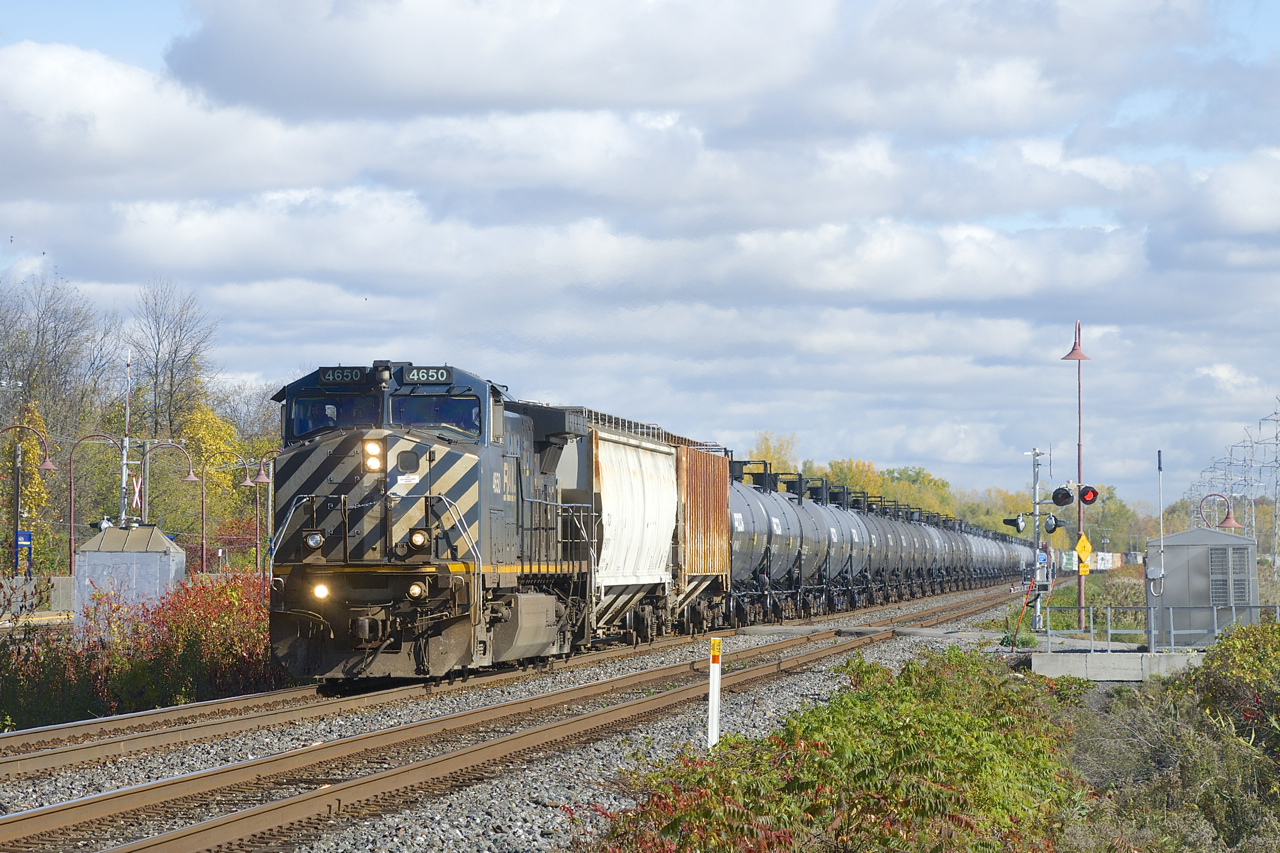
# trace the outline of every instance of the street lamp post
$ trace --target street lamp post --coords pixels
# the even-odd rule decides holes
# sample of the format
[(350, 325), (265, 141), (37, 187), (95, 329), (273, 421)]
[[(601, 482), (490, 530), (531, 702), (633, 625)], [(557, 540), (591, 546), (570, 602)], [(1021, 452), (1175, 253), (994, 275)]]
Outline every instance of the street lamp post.
[(1215, 526), (1230, 530), (1235, 530), (1242, 529), (1242, 525), (1238, 523), (1234, 516), (1232, 505), (1232, 501), (1226, 495), (1219, 493), (1211, 493), (1206, 495), (1201, 500), (1198, 507), (1199, 514), (1206, 527), (1211, 526), (1205, 514), (1204, 505), (1209, 499), (1215, 497), (1223, 500), (1226, 504), (1226, 516), (1223, 521)]
[[(20, 525), (20, 484), (19, 480), (20, 472), (17, 468), (17, 461), (15, 457), (14, 485), (15, 489), (13, 532), (13, 563), (16, 573), (19, 560), (18, 532)], [(49, 472), (58, 470), (50, 459), (46, 437), (39, 429), (22, 424), (16, 424), (0, 429), (0, 434), (16, 429), (23, 429), (33, 432), (40, 442), (45, 457), (37, 469)]]
[[(140, 465), (145, 465), (146, 461), (151, 453), (161, 448), (170, 447), (179, 450), (185, 457), (189, 467), (188, 474), (180, 481), (194, 483), (199, 479), (194, 473), (193, 461), (188, 451), (181, 445), (173, 442), (163, 441), (152, 445), (145, 450), (140, 460)], [(150, 515), (145, 510), (144, 505), (144, 514)]]
[(68, 526), (69, 530), (68, 553), (68, 562), (69, 574), (74, 577), (75, 572), (74, 568), (75, 554), (74, 550), (75, 530), (74, 454), (79, 445), (85, 441), (93, 438), (104, 439), (120, 449), (120, 442), (113, 437), (102, 433), (94, 433), (82, 437), (72, 445), (69, 456)]
[(207, 467), (210, 460), (219, 455), (227, 454), (235, 456), (241, 462), (245, 472), (245, 479), (237, 485), (241, 487), (253, 487), (254, 483), (250, 478), (248, 464), (244, 457), (234, 451), (228, 450), (217, 450), (205, 457), (202, 463), (202, 469), (200, 477), (201, 489), (201, 571), (207, 572), (207, 552), (206, 509), (207, 504), (206, 489)]
[(272, 483), (272, 477), (266, 470), (267, 457), (277, 455), (283, 451), (279, 449), (273, 449), (263, 454), (259, 461), (259, 472), (252, 482), (255, 492), (255, 562), (258, 573), (262, 573), (262, 563), (260, 555), (261, 529), (261, 501), (259, 485)]
[[(1078, 375), (1078, 459), (1077, 488), (1083, 484), (1082, 439), (1082, 360), (1091, 360), (1081, 350), (1081, 322), (1077, 321), (1075, 329), (1075, 337), (1072, 349), (1062, 360), (1076, 360)], [(1078, 571), (1077, 582), (1078, 628), (1085, 629), (1086, 620), (1083, 608), (1085, 603), (1084, 588), (1084, 575)], [(1083, 501), (1077, 499), (1077, 529), (1078, 537), (1084, 535), (1083, 524)]]
[[(268, 457), (273, 457), (283, 452), (283, 449), (273, 449), (263, 454), (259, 459), (259, 472), (253, 481), (255, 493), (255, 559), (261, 583), (260, 595), (265, 601), (268, 581), (267, 574), (260, 557), (261, 530), (261, 499), (259, 485), (266, 485), (270, 488), (273, 481), (272, 473), (267, 471)], [(269, 514), (271, 509), (269, 500), (268, 509)]]

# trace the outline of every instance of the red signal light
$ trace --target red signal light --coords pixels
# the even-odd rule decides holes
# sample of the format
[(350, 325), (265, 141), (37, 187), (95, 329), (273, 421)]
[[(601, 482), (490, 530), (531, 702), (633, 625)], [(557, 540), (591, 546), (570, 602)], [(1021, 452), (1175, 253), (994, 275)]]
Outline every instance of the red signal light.
[(1097, 489), (1091, 486), (1081, 486), (1079, 493), (1079, 498), (1082, 504), (1087, 505), (1093, 504), (1099, 498), (1099, 493)]
[(1056, 506), (1061, 507), (1069, 505), (1074, 502), (1074, 497), (1069, 489), (1065, 487), (1058, 487), (1052, 494), (1052, 501)]

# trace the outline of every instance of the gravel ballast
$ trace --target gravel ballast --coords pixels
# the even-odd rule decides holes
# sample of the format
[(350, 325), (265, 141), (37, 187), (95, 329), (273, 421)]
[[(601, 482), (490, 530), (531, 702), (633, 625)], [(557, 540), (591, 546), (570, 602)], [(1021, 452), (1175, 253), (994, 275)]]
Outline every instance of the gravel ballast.
[[(634, 656), (530, 677), (519, 682), (433, 696), (254, 732), (42, 774), (4, 781), (0, 786), (0, 810), (12, 812), (272, 754), (316, 743), (606, 679), (638, 670), (705, 657), (705, 643), (646, 653), (642, 647)], [(670, 718), (645, 725), (646, 732), (583, 747), (584, 756), (599, 754), (603, 764), (557, 758), (535, 765), (529, 780), (509, 789), (519, 795), (501, 793), (506, 783), (485, 783), (472, 791), (493, 787), (489, 794), (476, 794), (475, 804), (489, 803), (479, 810), (446, 806), (437, 818), (422, 825), (427, 850), (447, 842), (460, 850), (529, 849), (530, 840), (564, 841), (568, 817), (561, 804), (598, 802), (612, 809), (604, 794), (594, 800), (586, 795), (571, 797), (558, 794), (559, 777), (551, 768), (569, 766), (588, 783), (616, 776), (618, 757), (633, 750), (614, 743), (659, 732), (649, 748), (662, 755), (668, 744), (696, 742), (706, 734), (688, 733), (706, 723), (680, 722), (699, 709), (691, 707)], [(750, 732), (730, 724), (740, 713), (768, 732), (771, 722), (803, 700), (818, 701), (828, 695), (835, 678), (819, 671), (788, 677), (785, 690), (775, 686), (725, 697), (725, 730)], [(822, 628), (837, 628), (908, 613), (991, 593), (986, 589), (939, 598), (915, 600), (873, 615), (860, 614), (820, 624)], [(384, 841), (341, 841), (343, 834), (334, 835), (334, 843), (350, 845), (315, 849), (370, 850), (383, 843), (396, 850), (412, 827), (407, 814), (374, 822), (371, 826), (393, 825)], [(911, 637), (869, 647), (867, 657), (905, 660), (919, 649), (950, 646), (951, 642)], [(726, 637), (726, 652), (777, 641), (777, 636)], [(529, 835), (521, 829), (533, 815), (545, 812), (552, 816)], [(767, 696), (754, 714), (736, 705), (757, 693)], [(497, 849), (487, 846), (508, 835), (515, 845)], [(470, 833), (448, 816), (455, 813), (473, 816), (460, 822), (471, 826)], [(542, 798), (544, 805), (530, 806), (520, 798)], [(791, 688), (792, 678), (817, 681)], [(484, 825), (486, 811), (501, 815)], [(554, 781), (548, 793), (537, 793)]]
[[(522, 769), (397, 813), (366, 820), (334, 823), (330, 831), (296, 849), (310, 853), (348, 853), (374, 851), (457, 851), (461, 853), (515, 853), (522, 850), (566, 850), (575, 836), (590, 833), (596, 808), (614, 812), (635, 804), (617, 782), (620, 771), (636, 763), (668, 760), (689, 743), (700, 749), (706, 738), (706, 705), (690, 702), (669, 716), (644, 723), (636, 729), (534, 762)], [(832, 669), (850, 655), (830, 657), (810, 671), (791, 674), (723, 696), (721, 730), (759, 738), (777, 729), (784, 717), (806, 704), (825, 702), (843, 681)], [(865, 658), (895, 669), (925, 651), (941, 651), (949, 646), (975, 647), (981, 639), (914, 636), (897, 638), (860, 649)], [(992, 611), (961, 622), (938, 626), (942, 631), (964, 631), (1005, 608), (1003, 604)]]

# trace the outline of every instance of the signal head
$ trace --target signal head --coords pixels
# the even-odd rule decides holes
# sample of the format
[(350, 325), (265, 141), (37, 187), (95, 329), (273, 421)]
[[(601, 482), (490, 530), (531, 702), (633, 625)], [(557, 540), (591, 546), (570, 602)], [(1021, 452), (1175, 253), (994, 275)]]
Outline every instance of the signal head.
[(1045, 519), (1044, 526), (1045, 532), (1048, 534), (1052, 534), (1062, 526), (1062, 524), (1054, 515), (1050, 515)]
[(1091, 486), (1084, 485), (1079, 488), (1079, 497), (1082, 504), (1087, 505), (1091, 505), (1099, 498), (1099, 493), (1097, 489)]
[(1052, 501), (1056, 506), (1063, 507), (1067, 506), (1074, 502), (1074, 497), (1068, 487), (1058, 487), (1052, 494)]
[(1025, 521), (1023, 515), (1020, 514), (1013, 518), (1007, 518), (1003, 520), (1004, 524), (1015, 528), (1019, 534), (1025, 530)]

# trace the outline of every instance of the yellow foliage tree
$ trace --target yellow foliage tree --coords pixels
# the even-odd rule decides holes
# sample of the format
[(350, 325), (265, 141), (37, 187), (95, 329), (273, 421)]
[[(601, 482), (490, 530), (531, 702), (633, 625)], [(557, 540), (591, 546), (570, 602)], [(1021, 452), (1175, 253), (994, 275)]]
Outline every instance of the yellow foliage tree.
[(843, 485), (854, 491), (862, 491), (875, 495), (882, 494), (884, 490), (883, 478), (872, 462), (849, 458), (829, 461), (827, 468), (829, 480), (832, 485)]
[[(12, 519), (12, 486), (14, 475), (14, 444), (22, 448), (22, 481), (20, 504), (24, 520), (21, 525), (32, 532), (34, 558), (48, 574), (59, 556), (53, 553), (51, 528), (44, 516), (50, 497), (44, 479), (45, 473), (37, 468), (45, 459), (44, 450), (38, 437), (28, 429), (10, 430), (4, 449), (4, 459), (1, 468), (5, 474), (6, 492), (4, 496), (7, 507), (6, 520)], [(17, 422), (45, 434), (46, 426), (35, 402), (27, 402), (21, 408)], [(53, 445), (48, 448), (51, 454), (57, 450)], [(8, 542), (12, 548), (12, 531)]]
[(785, 436), (769, 431), (756, 432), (755, 443), (750, 452), (750, 459), (771, 462), (774, 472), (793, 472), (798, 470), (796, 451), (797, 438), (795, 432)]

